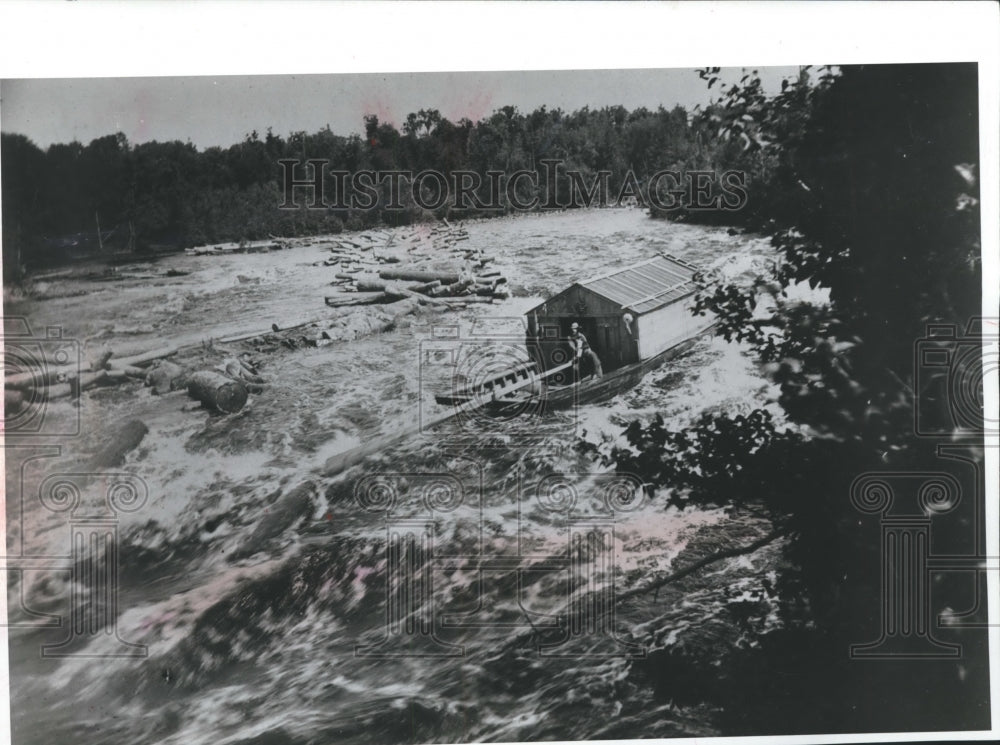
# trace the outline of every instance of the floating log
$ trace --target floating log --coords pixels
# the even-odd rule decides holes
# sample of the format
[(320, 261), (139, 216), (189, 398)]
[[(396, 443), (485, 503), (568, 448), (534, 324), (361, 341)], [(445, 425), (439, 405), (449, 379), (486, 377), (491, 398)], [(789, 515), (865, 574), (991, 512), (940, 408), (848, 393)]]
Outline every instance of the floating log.
[(23, 389), (30, 388), (36, 388), (40, 386), (55, 385), (66, 381), (79, 375), (79, 367), (75, 365), (67, 365), (56, 367), (45, 366), (39, 369), (5, 376), (4, 381), (5, 388)]
[[(237, 360), (240, 365), (246, 374), (253, 375), (257, 375), (258, 373), (256, 367), (249, 363), (242, 357), (238, 357)], [(260, 382), (264, 382), (262, 379)]]
[(392, 270), (383, 270), (379, 272), (379, 277), (388, 280), (400, 280), (416, 282), (430, 282), (437, 280), (445, 284), (451, 284), (459, 281), (460, 277), (458, 273), (453, 272), (424, 270), (404, 269), (394, 269)]
[(235, 359), (229, 359), (225, 365), (225, 371), (227, 375), (235, 379), (239, 379), (245, 383), (256, 385), (262, 385), (266, 382), (241, 360)]
[(386, 282), (368, 279), (358, 279), (355, 285), (356, 289), (360, 292), (384, 292), (386, 289)]
[(456, 297), (456, 302), (468, 303), (491, 304), (493, 300), (492, 296), (488, 297), (472, 295)]
[(74, 378), (68, 382), (55, 384), (42, 388), (38, 389), (38, 394), (46, 401), (55, 401), (64, 398), (78, 399), (80, 395), (80, 388), (78, 379)]
[(95, 372), (84, 372), (66, 377), (65, 382), (54, 383), (47, 386), (41, 386), (37, 389), (45, 399), (51, 401), (66, 397), (78, 398), (81, 392), (98, 386), (123, 382), (131, 376), (131, 370), (139, 373), (138, 377), (143, 378), (145, 374), (140, 368), (126, 368), (122, 369), (103, 370)]
[(169, 346), (134, 356), (110, 360), (112, 368), (119, 368), (140, 366), (153, 361), (169, 357), (174, 355), (178, 352), (178, 348), (174, 346)]
[(188, 383), (188, 392), (190, 396), (199, 401), (205, 406), (226, 413), (234, 413), (240, 411), (246, 403), (248, 398), (248, 390), (243, 383), (231, 379), (219, 373), (207, 369), (193, 373), (190, 377)]
[(260, 330), (242, 333), (232, 336), (214, 340), (216, 343), (223, 344), (237, 342), (264, 336), (272, 332), (276, 333), (280, 332), (284, 332), (327, 321), (333, 316), (326, 316), (304, 321), (296, 321), (296, 323), (286, 326), (280, 326), (276, 323), (272, 323), (270, 330)]
[(435, 280), (431, 282), (410, 285), (405, 289), (407, 289), (413, 292), (423, 293), (427, 293), (441, 286), (440, 280)]
[(128, 370), (136, 370), (139, 368), (130, 368), (126, 369), (119, 369), (103, 370), (92, 373), (85, 373), (81, 375), (78, 381), (81, 390), (86, 390), (101, 385), (119, 383), (127, 379), (128, 375)]
[(390, 301), (390, 296), (385, 292), (356, 292), (352, 293), (342, 293), (338, 295), (326, 296), (325, 301), (326, 305), (333, 307), (339, 307), (349, 305), (363, 305), (383, 303)]
[(89, 463), (89, 467), (97, 469), (118, 466), (123, 462), (126, 455), (137, 447), (148, 432), (147, 426), (140, 420), (134, 419), (127, 422), (92, 458)]
[(183, 389), (187, 386), (187, 382), (184, 369), (177, 365), (168, 361), (165, 361), (149, 371), (145, 379), (146, 384), (151, 387), (154, 394), (160, 395), (175, 390)]
[(109, 361), (113, 355), (113, 351), (106, 349), (101, 352), (101, 354), (91, 362), (91, 370), (96, 371), (105, 369), (108, 365)]
[(436, 297), (447, 296), (455, 296), (463, 294), (473, 286), (473, 282), (467, 279), (447, 284), (442, 285), (429, 291), (429, 294)]
[(328, 333), (324, 332), (313, 339), (305, 336), (301, 337), (299, 341), (305, 346), (314, 348), (326, 346), (332, 344), (333, 342)]

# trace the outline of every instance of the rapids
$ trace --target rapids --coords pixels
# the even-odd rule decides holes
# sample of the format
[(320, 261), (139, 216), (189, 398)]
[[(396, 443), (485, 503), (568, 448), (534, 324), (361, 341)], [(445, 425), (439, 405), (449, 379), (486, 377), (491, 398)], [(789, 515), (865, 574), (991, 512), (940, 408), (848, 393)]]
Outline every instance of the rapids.
[[(619, 437), (626, 423), (660, 413), (676, 428), (707, 410), (732, 412), (766, 404), (774, 392), (741, 347), (708, 337), (610, 402), (507, 421), (468, 417), (415, 435), (342, 474), (323, 476), (325, 460), (356, 445), (441, 414), (432, 395), (452, 371), (433, 356), (434, 326), (458, 325), (459, 345), (517, 345), (520, 314), (573, 281), (664, 252), (748, 280), (769, 259), (767, 241), (716, 229), (651, 220), (640, 211), (616, 208), (468, 222), (468, 248), (480, 248), (509, 279), (511, 300), (454, 312), (424, 310), (389, 332), (314, 349), (265, 349), (255, 340), (221, 345), (220, 338), (324, 315), (323, 295), (333, 278), (321, 241), (288, 251), (213, 257), (176, 256), (132, 268), (139, 274), (175, 269), (188, 275), (99, 284), (69, 279), (37, 280), (36, 291), (59, 297), (8, 303), (5, 313), (26, 316), (36, 334), (53, 325), (88, 349), (110, 344), (120, 356), (160, 345), (203, 343), (188, 359), (212, 360), (249, 351), (270, 384), (237, 415), (211, 415), (178, 392), (157, 397), (137, 383), (89, 392), (78, 405), (54, 402), (46, 413), (54, 424), (79, 421), (81, 435), (8, 449), (6, 454), (8, 554), (34, 558), (9, 576), (12, 724), (18, 745), (66, 742), (203, 744), (479, 741), (718, 735), (711, 706), (697, 695), (664, 694), (653, 685), (643, 656), (676, 643), (698, 648), (711, 660), (714, 646), (736, 645), (740, 632), (725, 621), (722, 608), (778, 565), (776, 547), (714, 565), (658, 592), (615, 604), (614, 592), (645, 582), (723, 546), (739, 545), (761, 535), (762, 525), (718, 511), (665, 509), (658, 498), (615, 489), (615, 478), (576, 452), (578, 438)], [(122, 421), (141, 419), (150, 431), (117, 471), (141, 481), (146, 501), (116, 517), (118, 589), (112, 627), (79, 633), (69, 656), (42, 656), (40, 648), (62, 641), (97, 600), (80, 588), (68, 562), (71, 514), (44, 507), (37, 494), (51, 474), (74, 473), (84, 506), (101, 502), (103, 476), (80, 473), (80, 464)]]

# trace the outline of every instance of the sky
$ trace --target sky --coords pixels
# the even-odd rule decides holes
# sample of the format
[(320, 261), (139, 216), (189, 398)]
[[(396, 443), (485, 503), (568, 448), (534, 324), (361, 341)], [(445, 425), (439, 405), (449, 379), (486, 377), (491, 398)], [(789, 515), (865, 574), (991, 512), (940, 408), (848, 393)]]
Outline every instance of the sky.
[[(133, 144), (156, 140), (188, 140), (199, 148), (233, 145), (254, 129), (262, 134), (270, 127), (282, 137), (294, 131), (314, 132), (328, 125), (338, 135), (363, 132), (363, 116), (370, 113), (399, 127), (408, 113), (433, 107), (453, 122), (465, 117), (475, 121), (508, 104), (527, 112), (543, 105), (568, 111), (622, 104), (626, 109), (705, 105), (718, 93), (718, 86), (709, 91), (693, 69), (646, 69), (642, 70), (589, 70), (518, 72), (473, 72), (262, 76), (26, 79), (0, 81), (0, 131), (24, 134), (41, 147), (76, 140), (85, 144), (98, 137), (122, 131)], [(798, 67), (759, 68), (766, 90), (777, 91), (783, 78), (798, 75)], [(723, 78), (735, 82), (743, 75), (740, 68), (725, 69)]]

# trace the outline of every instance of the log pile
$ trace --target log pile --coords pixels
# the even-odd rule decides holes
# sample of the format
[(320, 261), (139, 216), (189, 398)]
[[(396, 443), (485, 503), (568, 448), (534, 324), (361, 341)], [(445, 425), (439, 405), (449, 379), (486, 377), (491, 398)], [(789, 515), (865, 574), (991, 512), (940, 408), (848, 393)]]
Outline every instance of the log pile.
[(131, 380), (143, 381), (156, 394), (164, 394), (177, 390), (184, 390), (208, 407), (227, 413), (238, 411), (245, 405), (248, 394), (261, 392), (265, 383), (251, 363), (242, 358), (227, 359), (215, 370), (189, 371), (168, 359), (178, 353), (179, 347), (168, 346), (158, 349), (125, 357), (115, 357), (111, 350), (103, 349), (87, 363), (54, 365), (40, 363), (36, 369), (28, 370), (5, 377), (5, 405), (8, 417), (13, 416), (28, 406), (63, 398), (78, 399), (82, 392), (101, 386), (116, 385)]
[(194, 256), (242, 254), (247, 253), (266, 253), (272, 251), (288, 249), (298, 244), (291, 240), (273, 237), (267, 240), (259, 241), (244, 241), (190, 248), (185, 249), (185, 254)]
[(329, 248), (332, 256), (322, 264), (336, 269), (333, 283), (338, 292), (326, 297), (327, 306), (336, 306), (394, 303), (402, 299), (415, 299), (421, 304), (460, 308), (472, 303), (487, 303), (509, 297), (506, 278), (498, 271), (487, 268), (493, 258), (484, 256), (480, 250), (463, 248), (460, 243), (469, 238), (464, 228), (453, 226), (446, 220), (432, 226), (422, 225), (396, 230), (369, 231), (333, 241)]
[(240, 411), (247, 402), (249, 393), (247, 388), (242, 382), (212, 370), (200, 370), (190, 375), (188, 382), (188, 392), (191, 397), (201, 402), (203, 406), (225, 413), (235, 413)]
[(460, 308), (473, 303), (489, 303), (509, 297), (506, 279), (497, 273), (492, 276), (475, 275), (465, 272), (414, 270), (401, 270), (381, 271), (376, 275), (359, 274), (346, 280), (339, 277), (337, 283), (339, 292), (325, 297), (326, 305), (333, 307), (393, 303), (403, 299), (416, 299), (420, 304), (445, 306), (449, 308)]
[(332, 256), (323, 263), (328, 266), (337, 266), (347, 273), (365, 271), (368, 266), (379, 264), (416, 263), (445, 260), (449, 262), (468, 261), (484, 268), (493, 258), (484, 256), (480, 250), (459, 246), (470, 237), (464, 227), (451, 225), (447, 220), (432, 225), (424, 224), (394, 229), (372, 230), (344, 237), (332, 238), (324, 242)]
[(42, 402), (68, 397), (75, 399), (84, 391), (100, 386), (115, 385), (130, 379), (145, 377), (144, 365), (174, 355), (178, 350), (174, 347), (166, 347), (142, 354), (115, 359), (111, 350), (103, 350), (87, 364), (79, 360), (71, 364), (53, 364), (48, 361), (39, 361), (35, 367), (15, 374), (5, 376), (4, 381), (5, 390), (19, 394), (4, 397), (14, 406), (20, 401)]
[[(289, 240), (272, 237), (269, 241), (245, 242), (190, 249), (188, 254), (217, 255), (285, 249), (300, 245), (313, 245), (329, 250), (329, 258), (316, 264), (331, 269), (333, 290), (325, 298), (327, 317), (264, 330), (217, 340), (224, 343), (260, 338), (276, 347), (322, 346), (337, 341), (346, 341), (395, 328), (423, 306), (444, 310), (461, 309), (473, 304), (487, 304), (510, 297), (506, 277), (489, 266), (493, 259), (463, 245), (469, 238), (468, 231), (445, 220), (436, 224), (367, 231), (344, 236)], [(246, 403), (245, 394), (260, 392), (265, 382), (243, 359), (230, 359), (214, 370), (199, 370), (189, 364), (187, 369), (170, 360), (184, 350), (175, 346), (164, 347), (120, 358), (107, 349), (91, 360), (53, 359), (15, 371), (5, 377), (5, 405), (10, 414), (39, 403), (60, 398), (78, 399), (84, 390), (138, 380), (160, 395), (183, 390), (204, 404), (221, 411), (237, 411)], [(167, 276), (182, 276), (188, 272), (170, 270)], [(209, 380), (201, 372), (225, 378)]]
[(277, 337), (265, 338), (265, 341), (271, 341), (289, 349), (296, 349), (300, 347), (322, 347), (337, 342), (349, 341), (376, 334), (390, 331), (399, 327), (405, 317), (415, 313), (419, 304), (414, 298), (404, 298), (394, 302), (374, 305), (353, 312), (348, 308), (340, 308), (340, 313), (334, 317), (318, 320), (304, 326), (299, 326), (280, 332), (276, 331)]
[(423, 224), (393, 229), (373, 229), (341, 236), (289, 240), (272, 237), (270, 241), (242, 242), (186, 249), (189, 255), (219, 255), (277, 250), (300, 245), (319, 245), (330, 251), (330, 257), (316, 264), (334, 269), (334, 293), (326, 297), (326, 305), (333, 307), (385, 304), (416, 298), (421, 304), (450, 309), (462, 308), (470, 304), (489, 303), (510, 297), (507, 282), (500, 272), (489, 268), (493, 258), (484, 255), (482, 250), (461, 245), (470, 238), (466, 228), (444, 220), (433, 224)]

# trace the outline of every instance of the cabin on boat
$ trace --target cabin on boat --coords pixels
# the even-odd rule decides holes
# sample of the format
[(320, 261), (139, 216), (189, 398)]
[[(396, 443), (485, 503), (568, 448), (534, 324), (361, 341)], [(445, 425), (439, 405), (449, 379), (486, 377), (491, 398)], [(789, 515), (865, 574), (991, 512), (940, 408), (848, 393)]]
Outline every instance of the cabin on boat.
[(571, 324), (576, 321), (602, 364), (605, 373), (633, 364), (647, 361), (705, 330), (714, 320), (709, 316), (695, 316), (691, 311), (694, 294), (699, 286), (695, 279), (698, 267), (670, 255), (658, 255), (653, 258), (576, 283), (527, 312), (527, 343), (540, 369), (548, 370), (570, 359), (571, 349), (568, 343)]

